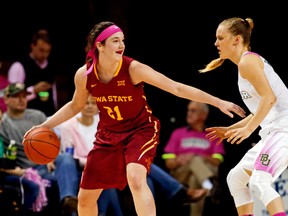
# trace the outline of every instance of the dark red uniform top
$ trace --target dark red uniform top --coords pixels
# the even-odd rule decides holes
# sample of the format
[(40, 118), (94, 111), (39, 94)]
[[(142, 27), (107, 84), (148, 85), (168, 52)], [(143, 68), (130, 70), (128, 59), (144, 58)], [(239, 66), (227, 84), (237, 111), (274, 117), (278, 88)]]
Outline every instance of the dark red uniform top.
[(134, 85), (131, 81), (129, 71), (129, 67), (133, 59), (124, 55), (123, 58), (113, 78), (106, 84), (100, 81), (95, 66), (94, 69), (88, 76), (86, 87), (94, 98), (97, 104), (99, 110), (100, 120), (98, 125), (98, 129), (104, 129), (115, 132), (121, 132), (130, 131), (141, 126), (146, 123), (151, 121), (156, 118), (152, 116), (152, 111), (147, 103), (144, 91), (144, 82)]

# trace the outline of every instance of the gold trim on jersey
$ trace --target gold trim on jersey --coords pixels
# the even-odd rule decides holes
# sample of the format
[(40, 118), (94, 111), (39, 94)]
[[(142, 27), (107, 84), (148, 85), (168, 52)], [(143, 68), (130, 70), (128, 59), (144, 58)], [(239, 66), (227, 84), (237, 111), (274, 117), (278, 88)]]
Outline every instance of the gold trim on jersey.
[[(158, 132), (157, 125), (157, 121), (154, 121), (154, 126), (155, 132), (152, 138), (141, 147), (141, 151), (144, 148), (146, 149), (142, 152), (143, 153), (139, 156), (138, 161), (139, 161), (144, 154), (148, 151), (153, 148), (155, 148), (155, 147), (158, 143), (156, 139), (157, 134)], [(148, 148), (145, 148), (148, 144), (149, 145), (151, 145)]]
[[(123, 61), (123, 59), (121, 59), (115, 73), (113, 77), (117, 76), (118, 75), (122, 65)], [(96, 64), (93, 65), (94, 69), (94, 73), (98, 80), (99, 80), (99, 78), (96, 67)]]
[(116, 72), (113, 77), (114, 77), (118, 75), (122, 65), (123, 61), (123, 59), (120, 60), (117, 70), (116, 71)]

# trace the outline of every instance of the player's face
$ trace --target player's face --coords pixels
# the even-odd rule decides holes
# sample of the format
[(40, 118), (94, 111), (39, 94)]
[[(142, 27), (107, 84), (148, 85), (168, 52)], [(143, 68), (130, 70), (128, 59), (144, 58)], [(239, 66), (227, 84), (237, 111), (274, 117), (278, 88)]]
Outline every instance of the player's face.
[(101, 48), (100, 56), (102, 54), (108, 57), (108, 58), (112, 58), (118, 61), (121, 60), (125, 49), (124, 36), (123, 32), (117, 32), (106, 39), (105, 46), (104, 45), (102, 50)]
[(223, 25), (219, 25), (216, 32), (216, 40), (214, 45), (216, 46), (219, 51), (218, 53), (219, 53), (221, 59), (226, 59), (230, 58), (231, 55), (233, 55), (233, 39), (234, 37), (228, 32), (226, 27)]

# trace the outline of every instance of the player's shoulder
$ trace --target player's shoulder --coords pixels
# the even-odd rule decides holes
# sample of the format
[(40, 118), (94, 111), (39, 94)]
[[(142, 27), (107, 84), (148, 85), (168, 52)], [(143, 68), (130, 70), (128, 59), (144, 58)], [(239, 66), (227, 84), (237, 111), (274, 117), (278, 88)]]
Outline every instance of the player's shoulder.
[(74, 77), (75, 77), (75, 81), (80, 82), (86, 83), (87, 76), (86, 72), (87, 72), (86, 64), (84, 65), (83, 65), (79, 68), (77, 70)]
[(86, 73), (87, 69), (87, 67), (85, 63), (84, 65), (83, 65), (77, 69), (76, 74), (84, 75)]
[(243, 53), (241, 58), (240, 61), (240, 62), (243, 61), (250, 61), (251, 59), (253, 60), (257, 59), (261, 59), (262, 56), (259, 54), (255, 52), (248, 51)]
[(134, 59), (133, 58), (129, 65), (129, 70), (132, 71), (139, 71), (143, 70), (141, 71), (148, 69), (146, 68), (151, 68), (146, 64), (141, 62), (141, 61)]

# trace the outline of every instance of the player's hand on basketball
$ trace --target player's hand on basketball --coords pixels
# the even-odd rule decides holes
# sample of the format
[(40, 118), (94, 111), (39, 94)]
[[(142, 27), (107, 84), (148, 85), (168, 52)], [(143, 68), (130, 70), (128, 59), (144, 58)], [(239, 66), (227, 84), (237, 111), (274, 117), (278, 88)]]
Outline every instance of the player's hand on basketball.
[(246, 113), (244, 109), (243, 109), (239, 106), (233, 103), (228, 101), (222, 100), (220, 105), (219, 108), (222, 112), (226, 114), (232, 118), (234, 117), (233, 112), (240, 116), (241, 117), (246, 117), (245, 113)]
[(25, 139), (31, 131), (37, 128), (37, 126), (34, 126), (27, 131), (25, 132), (27, 133), (25, 133), (23, 138)]
[(205, 131), (209, 133), (205, 136), (211, 141), (218, 139), (216, 143), (217, 145), (221, 143), (224, 139), (228, 138), (228, 136), (224, 134), (226, 134), (228, 130), (228, 128), (226, 127), (208, 127), (210, 128), (206, 128)]
[(227, 142), (230, 142), (232, 144), (237, 143), (235, 144), (240, 144), (243, 140), (247, 138), (251, 135), (252, 131), (244, 127), (243, 128), (239, 128), (230, 130), (225, 133), (225, 136), (229, 137), (227, 138)]
[(30, 132), (35, 129), (41, 127), (46, 127), (42, 125), (35, 125), (37, 126), (32, 126), (32, 128), (31, 128), (25, 133), (23, 138), (25, 139)]
[(59, 154), (60, 148), (60, 141), (56, 133), (48, 127), (43, 124), (40, 126), (36, 126), (30, 129), (30, 131), (25, 135), (27, 136), (23, 139), (22, 143), (24, 147), (24, 151), (28, 159), (32, 161), (37, 164), (49, 164), (47, 167), (49, 171), (54, 169), (54, 164), (52, 163), (56, 158)]

